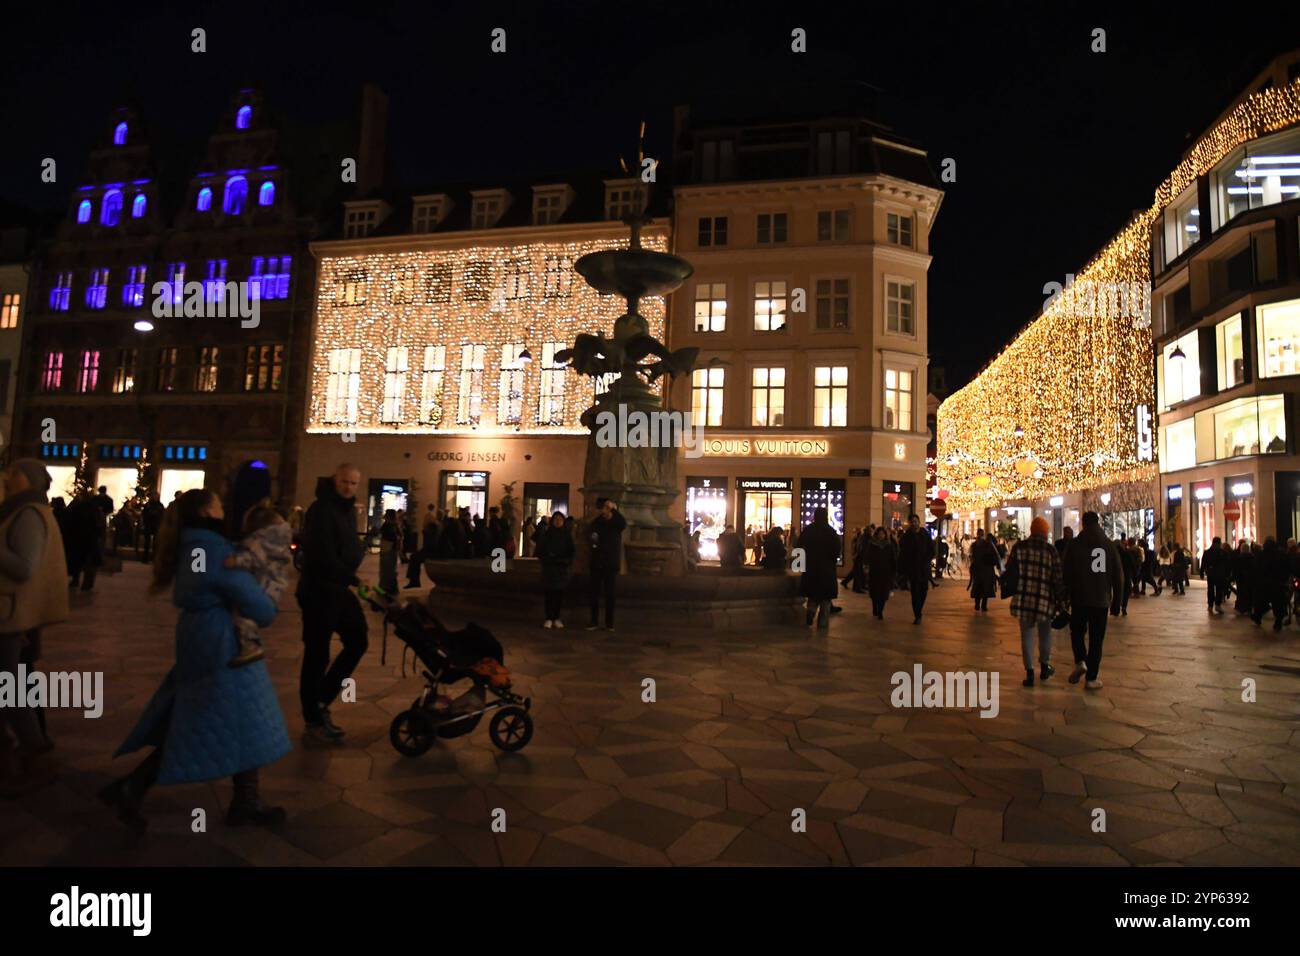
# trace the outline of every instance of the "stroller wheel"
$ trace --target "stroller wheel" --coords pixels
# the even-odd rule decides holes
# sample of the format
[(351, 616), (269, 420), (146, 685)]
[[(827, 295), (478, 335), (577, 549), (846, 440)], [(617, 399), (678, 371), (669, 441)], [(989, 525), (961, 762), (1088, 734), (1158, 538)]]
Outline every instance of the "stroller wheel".
[(508, 752), (520, 751), (530, 741), (533, 733), (533, 721), (529, 713), (521, 708), (512, 706), (499, 709), (492, 719), (489, 726), (489, 737), (499, 749)]
[(390, 740), (395, 750), (408, 757), (422, 756), (432, 745), (436, 738), (432, 721), (424, 711), (417, 709), (412, 709), (400, 713), (390, 724)]

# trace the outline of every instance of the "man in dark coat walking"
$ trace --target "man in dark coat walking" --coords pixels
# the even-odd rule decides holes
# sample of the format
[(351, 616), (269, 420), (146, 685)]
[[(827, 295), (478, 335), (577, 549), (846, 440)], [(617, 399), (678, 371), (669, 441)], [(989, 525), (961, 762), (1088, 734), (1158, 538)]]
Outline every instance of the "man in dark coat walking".
[(934, 544), (928, 532), (921, 527), (918, 515), (909, 515), (908, 527), (900, 541), (899, 571), (908, 579), (915, 624), (920, 624), (931, 578), (931, 564), (934, 554)]
[[(316, 499), (305, 514), (301, 536), (302, 569), (296, 595), (303, 614), (304, 652), (300, 676), (300, 699), (307, 736), (323, 741), (338, 741), (345, 733), (330, 719), (329, 706), (368, 648), (367, 623), (362, 608), (349, 587), (360, 582), (356, 573), (365, 552), (356, 532), (355, 496), (361, 473), (353, 464), (340, 464), (332, 477), (318, 480)], [(330, 665), (331, 634), (338, 633), (344, 648)]]
[(1083, 516), (1083, 529), (1066, 550), (1063, 565), (1063, 575), (1070, 602), (1071, 614), (1070, 626), (1075, 667), (1069, 678), (1070, 684), (1076, 684), (1086, 673), (1088, 690), (1102, 689), (1099, 670), (1107, 621), (1107, 608), (1111, 616), (1119, 616), (1121, 600), (1127, 584), (1119, 551), (1102, 530), (1097, 512), (1086, 512)]
[(617, 578), (621, 567), (622, 533), (626, 527), (626, 521), (612, 500), (601, 498), (597, 500), (599, 513), (590, 526), (589, 537), (591, 550), (589, 566), (591, 622), (586, 630), (596, 630), (599, 625), (599, 605), (602, 592), (605, 600), (605, 630), (613, 632)]
[(803, 530), (798, 539), (798, 547), (803, 549), (805, 562), (801, 580), (801, 594), (806, 598), (806, 624), (812, 626), (815, 612), (818, 629), (828, 629), (831, 612), (831, 603), (838, 593), (837, 568), (840, 550), (840, 537), (829, 524), (827, 508), (815, 509), (812, 524)]
[(1222, 613), (1222, 604), (1226, 597), (1232, 574), (1231, 565), (1232, 561), (1230, 552), (1223, 548), (1221, 537), (1214, 537), (1210, 547), (1202, 554), (1201, 571), (1207, 583), (1207, 608), (1209, 613)]

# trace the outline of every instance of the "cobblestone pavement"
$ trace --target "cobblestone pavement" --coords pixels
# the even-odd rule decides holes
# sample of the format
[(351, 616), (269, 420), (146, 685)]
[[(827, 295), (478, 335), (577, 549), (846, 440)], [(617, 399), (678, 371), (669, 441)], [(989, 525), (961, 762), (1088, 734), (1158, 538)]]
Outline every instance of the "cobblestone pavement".
[[(394, 641), (386, 667), (378, 659), (378, 623), (372, 618), (372, 649), (357, 672), (359, 701), (335, 706), (335, 718), (348, 732), (345, 746), (325, 749), (302, 743), (296, 703), (300, 616), (290, 597), (268, 635), (270, 667), (294, 739), (295, 751), (264, 772), (264, 796), (289, 808), (290, 820), (278, 833), (223, 826), (229, 782), (156, 789), (147, 802), (149, 836), (131, 839), (92, 795), (139, 758), (109, 759), (172, 660), (173, 608), (145, 595), (146, 569), (130, 562), (122, 574), (101, 578), (94, 599), (45, 636), (47, 670), (103, 670), (107, 706), (97, 721), (64, 710), (50, 716), (62, 772), (58, 783), (21, 800), (0, 803), (0, 864), (307, 865), (558, 865), (777, 864), (781, 865), (1300, 864), (1300, 630), (1277, 635), (1235, 615), (1207, 616), (1202, 591), (1133, 600), (1128, 617), (1111, 621), (1099, 693), (1068, 684), (1068, 635), (1057, 631), (1057, 676), (1031, 690), (1023, 689), (1018, 636), (1005, 601), (977, 617), (958, 581), (932, 591), (923, 626), (913, 627), (906, 594), (894, 596), (882, 625), (871, 618), (865, 596), (845, 593), (828, 635), (792, 627), (747, 634), (643, 633), (631, 622), (613, 634), (584, 632), (582, 611), (571, 611), (565, 632), (493, 623), (490, 608), (479, 617), (504, 643), (517, 688), (533, 698), (537, 733), (525, 751), (507, 755), (493, 748), (483, 727), (415, 759), (401, 758), (388, 743), (389, 721), (415, 697), (420, 681), (401, 674)], [(920, 663), (926, 671), (999, 671), (999, 715), (987, 720), (974, 711), (891, 707), (891, 675)], [(207, 810), (207, 832), (191, 832), (193, 809)], [(642, 680), (655, 679), (657, 702), (642, 703)], [(1256, 681), (1256, 702), (1242, 702), (1244, 678)], [(506, 833), (491, 831), (496, 808), (506, 811)], [(806, 811), (806, 833), (791, 829), (794, 810)], [(1092, 830), (1097, 809), (1105, 810), (1105, 832)]]

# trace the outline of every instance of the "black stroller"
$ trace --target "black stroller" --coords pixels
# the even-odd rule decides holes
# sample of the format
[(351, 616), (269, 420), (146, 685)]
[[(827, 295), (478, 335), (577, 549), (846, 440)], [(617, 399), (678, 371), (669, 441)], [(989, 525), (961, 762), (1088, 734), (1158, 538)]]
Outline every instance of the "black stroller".
[[(503, 751), (516, 752), (528, 744), (533, 734), (533, 721), (530, 714), (531, 700), (512, 693), (509, 672), (504, 666), (502, 647), (489, 631), (473, 623), (456, 632), (448, 631), (426, 607), (416, 601), (401, 602), (381, 590), (360, 586), (357, 594), (384, 617), (384, 642), (381, 660), (386, 662), (386, 645), (389, 625), (422, 664), (426, 687), (410, 708), (397, 715), (390, 726), (390, 741), (398, 753), (414, 758), (428, 751), (437, 738), (454, 738), (473, 732), (486, 712), (493, 711), (488, 730), (492, 742)], [(441, 693), (444, 687), (469, 679), (470, 688), (454, 700)], [(402, 669), (405, 675), (405, 650)]]

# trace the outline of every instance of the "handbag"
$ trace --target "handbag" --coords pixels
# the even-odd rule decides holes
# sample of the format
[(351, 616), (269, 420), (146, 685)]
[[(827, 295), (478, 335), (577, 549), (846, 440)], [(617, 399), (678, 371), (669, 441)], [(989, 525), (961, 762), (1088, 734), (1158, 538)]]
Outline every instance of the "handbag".
[(1015, 595), (1018, 591), (1018, 563), (1014, 560), (1009, 560), (999, 579), (1001, 599), (1007, 599)]
[(1060, 609), (1051, 622), (1052, 629), (1059, 630), (1067, 626), (1070, 621), (1070, 612), (1064, 609)]

